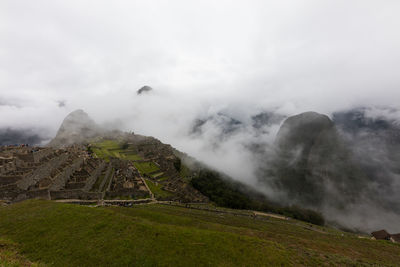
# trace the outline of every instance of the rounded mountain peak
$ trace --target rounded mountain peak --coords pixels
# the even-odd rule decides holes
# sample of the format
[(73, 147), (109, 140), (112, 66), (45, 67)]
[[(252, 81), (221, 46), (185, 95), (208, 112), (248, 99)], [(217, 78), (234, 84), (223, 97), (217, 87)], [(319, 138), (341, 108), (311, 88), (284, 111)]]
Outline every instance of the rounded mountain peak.
[(328, 130), (333, 129), (334, 124), (328, 116), (315, 112), (306, 112), (287, 118), (284, 122), (279, 131), (277, 135), (277, 142), (278, 146), (287, 145), (289, 144), (292, 145), (311, 142), (321, 134), (321, 132)]
[(78, 109), (68, 114), (63, 121), (59, 129), (55, 138), (51, 141), (49, 145), (57, 147), (60, 146), (67, 146), (73, 144), (80, 144), (85, 142), (89, 139), (99, 135), (99, 134), (103, 132), (102, 130), (88, 114), (82, 109)]

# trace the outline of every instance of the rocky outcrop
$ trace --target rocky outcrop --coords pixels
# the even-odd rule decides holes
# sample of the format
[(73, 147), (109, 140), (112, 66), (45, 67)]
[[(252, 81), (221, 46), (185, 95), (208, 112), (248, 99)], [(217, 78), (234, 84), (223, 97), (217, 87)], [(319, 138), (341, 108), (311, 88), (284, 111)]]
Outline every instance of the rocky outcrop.
[(75, 144), (83, 144), (87, 142), (91, 139), (105, 134), (105, 131), (91, 119), (87, 113), (82, 110), (77, 110), (72, 112), (65, 118), (60, 127), (55, 138), (47, 146), (56, 147), (66, 147)]
[(275, 155), (272, 160), (268, 164), (267, 176), (274, 178), (269, 181), (274, 188), (283, 193), (294, 203), (316, 208), (326, 205), (340, 206), (350, 202), (358, 197), (359, 193), (365, 184), (361, 181), (365, 177), (356, 164), (352, 160), (350, 152), (341, 139), (334, 124), (329, 117), (313, 112), (308, 112), (290, 117), (284, 122), (279, 131), (276, 138), (275, 149)]
[(146, 85), (142, 87), (137, 91), (138, 96), (139, 95), (140, 95), (144, 93), (148, 93), (152, 91), (154, 89), (151, 87)]

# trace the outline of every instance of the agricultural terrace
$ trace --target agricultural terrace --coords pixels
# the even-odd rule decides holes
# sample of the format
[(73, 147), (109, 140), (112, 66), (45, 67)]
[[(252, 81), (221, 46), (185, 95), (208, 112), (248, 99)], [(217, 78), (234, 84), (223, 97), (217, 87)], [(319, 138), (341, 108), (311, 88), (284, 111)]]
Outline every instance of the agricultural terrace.
[(105, 159), (107, 161), (109, 161), (111, 157), (115, 157), (117, 158), (135, 161), (136, 160), (143, 160), (143, 158), (138, 155), (134, 150), (132, 146), (129, 146), (125, 148), (123, 148), (123, 144), (120, 143), (114, 140), (105, 140), (103, 141), (95, 143), (91, 145), (92, 152), (93, 151), (97, 157)]

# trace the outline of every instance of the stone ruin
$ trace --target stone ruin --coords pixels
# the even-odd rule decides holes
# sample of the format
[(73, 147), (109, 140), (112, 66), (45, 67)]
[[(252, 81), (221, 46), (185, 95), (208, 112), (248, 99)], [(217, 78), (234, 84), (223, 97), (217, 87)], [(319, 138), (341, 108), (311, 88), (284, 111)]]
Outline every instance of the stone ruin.
[(48, 147), (8, 146), (0, 147), (0, 199), (9, 202), (14, 202), (34, 198), (53, 200), (96, 201), (139, 200), (143, 199), (154, 200), (154, 196), (143, 178), (149, 179), (164, 190), (170, 193), (169, 196), (157, 196), (157, 200), (164, 200), (184, 202), (208, 202), (208, 198), (192, 187), (187, 179), (183, 178), (180, 173), (180, 159), (175, 155), (175, 151), (170, 145), (166, 145), (154, 138), (130, 134), (128, 140), (129, 148), (134, 154), (139, 155), (142, 159), (135, 162), (153, 162), (160, 169), (151, 173), (142, 174), (135, 168), (134, 161), (112, 158), (108, 161), (95, 157), (88, 153), (86, 146), (76, 145), (57, 149)]
[[(210, 201), (206, 197), (188, 183), (189, 182), (181, 177), (179, 169), (181, 165), (180, 159), (176, 155), (176, 150), (171, 145), (165, 144), (155, 138), (137, 135), (133, 135), (128, 142), (134, 149), (134, 153), (139, 155), (145, 160), (138, 160), (135, 162), (153, 162), (161, 169), (143, 176), (162, 186), (163, 190), (170, 192), (172, 196), (159, 199), (161, 200), (170, 200), (184, 202), (197, 202), (202, 203)], [(168, 179), (160, 181), (152, 176), (161, 172), (163, 177), (168, 177)]]
[(100, 200), (107, 199), (131, 199), (150, 198), (151, 194), (137, 170), (128, 161), (116, 160), (109, 162), (93, 157), (87, 153), (85, 147), (79, 146), (73, 146), (60, 149), (20, 146), (6, 146), (0, 148), (0, 199), (9, 202), (21, 201), (27, 199), (36, 198), (53, 200), (58, 199)]

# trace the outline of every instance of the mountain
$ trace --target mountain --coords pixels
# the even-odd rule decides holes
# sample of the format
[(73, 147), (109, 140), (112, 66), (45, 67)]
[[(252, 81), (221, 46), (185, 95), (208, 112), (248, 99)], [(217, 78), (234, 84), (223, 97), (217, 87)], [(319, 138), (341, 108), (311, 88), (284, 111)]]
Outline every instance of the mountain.
[(48, 137), (43, 136), (39, 131), (35, 131), (34, 129), (20, 129), (6, 128), (2, 128), (4, 129), (0, 129), (0, 146), (7, 145), (23, 144), (36, 145), (40, 144), (46, 140), (48, 140)]
[(140, 95), (144, 93), (148, 93), (152, 91), (154, 89), (151, 87), (146, 85), (142, 87), (137, 91), (138, 96), (139, 95)]
[(244, 126), (243, 122), (228, 115), (220, 112), (217, 113), (217, 114), (209, 116), (205, 118), (199, 118), (195, 119), (188, 133), (194, 136), (199, 136), (209, 129), (215, 129), (216, 135), (216, 139), (222, 140), (237, 132)]
[(284, 121), (277, 135), (272, 149), (268, 151), (261, 157), (258, 175), (260, 181), (273, 190), (272, 198), (288, 205), (298, 205), (321, 212), (327, 220), (349, 228), (366, 231), (386, 227), (398, 231), (395, 221), (400, 219), (400, 198), (398, 197), (400, 176), (400, 169), (398, 163), (400, 159), (400, 149), (399, 128), (397, 122), (384, 117), (373, 117), (364, 109), (359, 109), (335, 113), (332, 119), (325, 115), (312, 112), (308, 112), (289, 117)]
[[(87, 144), (89, 153), (96, 158), (111, 162), (114, 169), (122, 169), (123, 162), (130, 161), (138, 171), (146, 180), (158, 200), (172, 200), (186, 202), (208, 202), (208, 199), (221, 206), (233, 208), (249, 209), (280, 213), (317, 224), (324, 224), (324, 219), (318, 214), (309, 210), (288, 208), (273, 202), (254, 189), (242, 183), (234, 181), (231, 177), (218, 171), (175, 149), (168, 144), (164, 144), (155, 138), (131, 133), (115, 132), (108, 132), (102, 129), (82, 110), (77, 110), (68, 115), (64, 120), (57, 135), (48, 146), (67, 147), (73, 144)], [(242, 126), (241, 122), (220, 113), (218, 117), (212, 119), (213, 122), (219, 122), (223, 125), (228, 127), (224, 134), (228, 134), (231, 128)], [(102, 191), (107, 196), (126, 197), (125, 193), (132, 196), (130, 191), (126, 189), (124, 184), (114, 187), (114, 182), (111, 182), (111, 190)]]
[[(275, 177), (271, 185), (279, 191), (283, 191), (292, 202), (310, 207), (318, 208), (324, 205), (329, 205), (340, 206), (357, 197), (359, 189), (363, 185), (357, 182), (362, 175), (352, 163), (349, 152), (341, 141), (334, 124), (328, 116), (312, 112), (307, 112), (287, 118), (278, 132), (275, 143), (275, 155), (270, 163), (268, 175)], [(340, 192), (340, 197), (335, 197), (338, 192)]]
[[(400, 213), (400, 200), (396, 192), (400, 190), (399, 179), (400, 181), (400, 167), (398, 163), (400, 162), (400, 126), (397, 120), (388, 116), (393, 111), (385, 109), (373, 110), (369, 108), (359, 108), (346, 111), (333, 113), (333, 120), (340, 131), (343, 139), (351, 150), (359, 166), (367, 173), (370, 186), (376, 192), (370, 197), (378, 198), (379, 202), (387, 208)], [(386, 116), (382, 116), (386, 111), (390, 111)]]
[(261, 130), (266, 127), (271, 127), (269, 126), (280, 124), (286, 117), (284, 115), (270, 111), (264, 111), (252, 116), (251, 119), (252, 123), (252, 127), (255, 129)]
[[(287, 118), (281, 126), (274, 144), (274, 154), (267, 155), (262, 159), (268, 166), (264, 181), (277, 191), (286, 192), (286, 199), (297, 205), (283, 206), (289, 202), (274, 203), (266, 195), (214, 170), (155, 138), (129, 133), (103, 131), (84, 111), (74, 111), (64, 120), (56, 137), (52, 142), (59, 145), (85, 143), (59, 149), (18, 146), (0, 147), (0, 155), (4, 164), (0, 167), (0, 231), (5, 234), (0, 239), (0, 261), (8, 265), (25, 265), (38, 264), (87, 266), (132, 265), (161, 265), (188, 266), (195, 262), (205, 265), (241, 265), (245, 266), (294, 265), (319, 265), (323, 262), (332, 265), (395, 266), (399, 259), (399, 246), (388, 241), (373, 241), (366, 235), (344, 232), (324, 225), (324, 219), (316, 210), (324, 213), (330, 220), (344, 218), (353, 220), (360, 210), (356, 205), (368, 203), (366, 197), (377, 203), (380, 191), (373, 191), (363, 171), (358, 171), (357, 155), (348, 137), (350, 131), (325, 115), (309, 112)], [(387, 218), (373, 210), (362, 210), (367, 215), (387, 222)], [(360, 217), (356, 224), (369, 224), (369, 220)], [(386, 132), (387, 128), (382, 133), (382, 139), (387, 140), (384, 134), (395, 134), (396, 130)], [(58, 201), (33, 200), (21, 201), (28, 198), (38, 198)], [(327, 207), (334, 207), (334, 213), (328, 213)], [(135, 208), (114, 207), (115, 205), (131, 206)], [(271, 184), (267, 178), (276, 177)], [(268, 125), (268, 115), (263, 124)], [(308, 210), (297, 206), (313, 208)], [(66, 203), (79, 203), (74, 206)]]
[(75, 144), (82, 144), (87, 142), (91, 138), (103, 135), (106, 131), (94, 122), (85, 111), (79, 109), (70, 113), (63, 121), (55, 137), (47, 146), (56, 147), (67, 146)]

